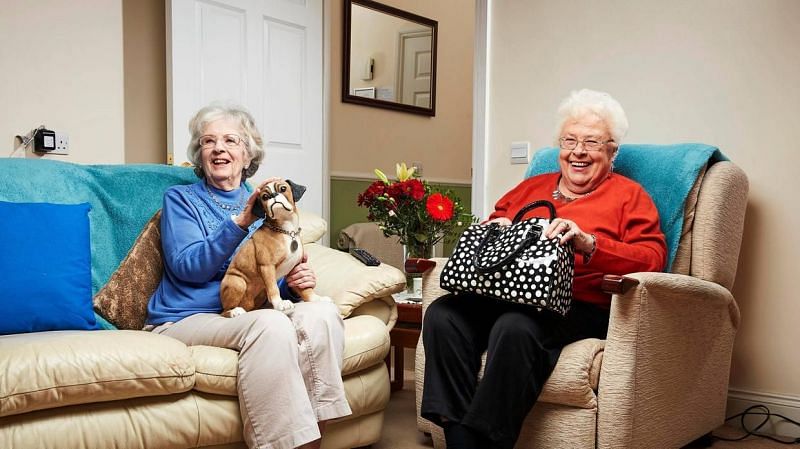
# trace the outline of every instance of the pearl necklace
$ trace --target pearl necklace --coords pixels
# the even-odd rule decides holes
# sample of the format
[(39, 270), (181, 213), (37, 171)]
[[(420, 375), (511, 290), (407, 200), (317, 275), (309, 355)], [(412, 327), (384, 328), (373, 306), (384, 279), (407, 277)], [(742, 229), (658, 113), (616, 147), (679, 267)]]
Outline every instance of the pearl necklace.
[(212, 200), (218, 207), (224, 211), (228, 211), (233, 212), (236, 216), (240, 213), (243, 208), (244, 204), (243, 198), (244, 196), (244, 188), (240, 186), (240, 191), (238, 203), (237, 205), (232, 205), (224, 204), (219, 201), (216, 196), (209, 187), (208, 183), (204, 183), (207, 192)]

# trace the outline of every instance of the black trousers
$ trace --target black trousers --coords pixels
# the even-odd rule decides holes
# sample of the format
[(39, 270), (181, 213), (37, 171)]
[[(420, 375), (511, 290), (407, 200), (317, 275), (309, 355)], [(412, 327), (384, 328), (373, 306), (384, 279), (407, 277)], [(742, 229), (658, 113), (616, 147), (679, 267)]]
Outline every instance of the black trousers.
[[(572, 308), (566, 318), (550, 312), (537, 312), (528, 306), (504, 302), (477, 295), (459, 294), (443, 296), (430, 305), (425, 314), (422, 331), (426, 360), (421, 415), (440, 426), (443, 419), (463, 424), (478, 433), (488, 437), (496, 448), (513, 448), (524, 420), (540, 394), (542, 387), (554, 368), (563, 347), (572, 342), (589, 337), (606, 338), (609, 312), (588, 303), (573, 301)], [(481, 364), (481, 355), (488, 350), (483, 378), (479, 383), (477, 377)]]

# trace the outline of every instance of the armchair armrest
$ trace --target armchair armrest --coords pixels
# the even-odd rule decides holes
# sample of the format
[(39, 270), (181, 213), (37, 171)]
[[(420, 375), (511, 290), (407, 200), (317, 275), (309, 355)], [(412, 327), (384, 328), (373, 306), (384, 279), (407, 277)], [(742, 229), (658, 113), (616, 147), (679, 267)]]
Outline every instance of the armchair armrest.
[(309, 256), (309, 261), (315, 272), (317, 279), (317, 285), (315, 289), (318, 294), (331, 297), (339, 308), (342, 317), (348, 317), (358, 308), (377, 299), (384, 303), (384, 312), (377, 312), (381, 309), (369, 307), (391, 328), (396, 320), (397, 315), (395, 303), (391, 295), (405, 289), (406, 281), (405, 274), (393, 266), (383, 263), (378, 266), (366, 266), (349, 254), (315, 243), (303, 245)]
[(423, 292), (422, 299), (423, 311), (422, 309), (423, 316), (429, 305), (435, 300), (449, 292), (440, 287), (440, 275), (448, 259), (446, 258), (434, 258), (426, 260), (434, 265), (423, 273), (423, 284), (422, 288)]
[[(425, 364), (424, 345), (421, 337), (416, 347), (415, 358), (415, 388), (417, 427), (420, 431), (431, 434), (434, 441), (434, 447), (444, 447), (444, 441), (441, 429), (420, 416), (420, 410), (422, 393), (424, 381), (424, 368)], [(439, 280), (442, 271), (448, 259), (446, 258), (434, 258), (428, 259), (433, 265), (433, 267), (424, 271), (423, 275), (422, 298), (422, 307), (423, 327), (424, 325), (424, 315), (429, 305), (435, 300), (449, 292), (441, 288)]]
[(637, 279), (632, 277), (616, 275), (604, 275), (601, 286), (602, 291), (611, 294), (624, 294), (639, 283)]
[(610, 321), (599, 385), (598, 428), (598, 447), (606, 448), (625, 447), (681, 447), (723, 423), (733, 341), (739, 322), (739, 310), (730, 292), (720, 285), (688, 276), (664, 273), (636, 273), (627, 276), (639, 282), (626, 293), (613, 296)]

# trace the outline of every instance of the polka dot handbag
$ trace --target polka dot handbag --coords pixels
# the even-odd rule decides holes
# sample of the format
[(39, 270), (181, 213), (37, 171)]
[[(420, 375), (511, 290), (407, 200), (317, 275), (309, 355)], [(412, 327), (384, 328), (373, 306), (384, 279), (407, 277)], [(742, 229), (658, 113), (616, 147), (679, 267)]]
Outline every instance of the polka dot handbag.
[[(565, 316), (571, 306), (574, 269), (574, 251), (571, 242), (565, 245), (558, 245), (559, 238), (546, 239), (543, 232), (555, 217), (555, 207), (548, 201), (531, 202), (518, 212), (510, 226), (504, 227), (495, 223), (487, 225), (473, 224), (462, 233), (451, 256), (443, 269), (440, 279), (440, 287), (453, 293), (467, 292), (479, 294), (500, 300), (529, 305), (540, 309), (546, 309)], [(549, 218), (534, 218), (521, 220), (525, 214), (541, 206), (549, 209)]]

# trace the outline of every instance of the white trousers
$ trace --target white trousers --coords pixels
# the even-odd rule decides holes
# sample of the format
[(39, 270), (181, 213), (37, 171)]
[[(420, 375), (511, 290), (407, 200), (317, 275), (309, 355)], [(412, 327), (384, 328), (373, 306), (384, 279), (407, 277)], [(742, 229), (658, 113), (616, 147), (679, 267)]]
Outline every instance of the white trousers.
[(239, 351), (238, 370), (238, 394), (245, 441), (249, 448), (270, 449), (290, 449), (320, 438), (317, 422), (349, 415), (351, 411), (346, 399), (341, 375), (342, 357), (344, 342), (344, 325), (335, 304), (323, 302), (296, 303), (291, 316), (271, 309), (254, 310), (234, 318), (227, 318), (214, 314), (195, 314), (172, 324), (159, 325), (152, 331), (178, 339), (188, 345), (206, 345), (233, 349)]

